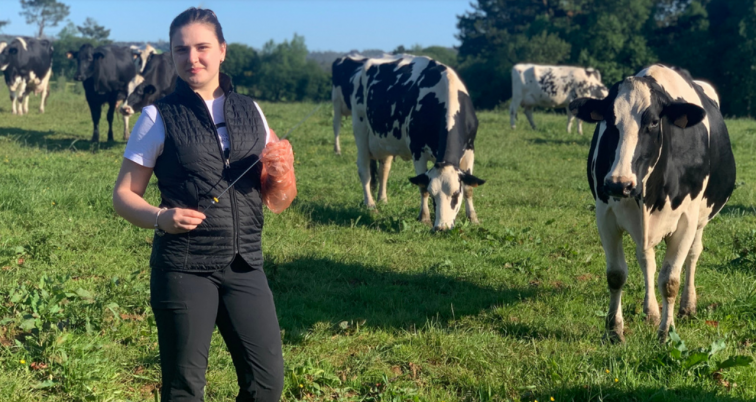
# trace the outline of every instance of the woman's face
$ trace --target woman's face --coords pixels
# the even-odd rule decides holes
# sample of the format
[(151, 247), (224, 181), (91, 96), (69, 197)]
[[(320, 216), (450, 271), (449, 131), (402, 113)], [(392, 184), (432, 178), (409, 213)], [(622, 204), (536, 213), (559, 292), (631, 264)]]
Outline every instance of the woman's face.
[(218, 77), (221, 61), (225, 59), (226, 51), (226, 44), (220, 44), (212, 26), (204, 23), (191, 23), (184, 26), (175, 32), (172, 39), (172, 55), (178, 75), (195, 90), (207, 89), (218, 85)]

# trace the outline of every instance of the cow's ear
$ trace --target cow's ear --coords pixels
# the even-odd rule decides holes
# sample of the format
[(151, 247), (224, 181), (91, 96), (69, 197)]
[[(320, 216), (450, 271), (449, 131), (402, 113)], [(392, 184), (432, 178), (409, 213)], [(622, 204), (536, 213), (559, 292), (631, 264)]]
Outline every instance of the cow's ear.
[(570, 102), (569, 107), (570, 112), (581, 120), (592, 123), (596, 123), (604, 120), (604, 101), (590, 98), (580, 98)]
[(706, 114), (704, 109), (696, 105), (689, 103), (672, 103), (664, 108), (663, 115), (667, 117), (670, 122), (681, 128), (689, 127), (697, 124), (702, 121)]
[(132, 57), (134, 61), (135, 60), (139, 57), (139, 54), (137, 53), (132, 53)]
[(477, 187), (484, 184), (486, 181), (482, 179), (478, 178), (470, 173), (465, 172), (460, 174), (461, 181), (466, 185), (470, 187)]
[(68, 51), (66, 55), (68, 59), (72, 59), (77, 58), (78, 51)]
[(151, 95), (155, 93), (156, 91), (156, 89), (154, 85), (146, 85), (143, 90), (144, 94), (149, 95)]
[(426, 187), (429, 185), (430, 179), (428, 175), (424, 173), (417, 176), (409, 178), (409, 180), (412, 184), (417, 185), (422, 187)]

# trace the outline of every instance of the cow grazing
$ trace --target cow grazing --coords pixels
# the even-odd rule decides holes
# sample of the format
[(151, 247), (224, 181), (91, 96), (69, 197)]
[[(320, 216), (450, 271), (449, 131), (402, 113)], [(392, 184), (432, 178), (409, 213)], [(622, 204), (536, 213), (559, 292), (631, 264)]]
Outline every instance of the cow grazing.
[[(366, 60), (353, 77), (351, 99), (354, 134), (358, 150), (357, 164), (364, 194), (364, 201), (368, 208), (374, 208), (375, 204), (370, 191), (370, 159), (381, 160), (379, 200), (386, 201), (386, 184), (392, 158), (397, 155), (405, 159), (412, 158), (416, 174), (410, 181), (420, 187), (421, 197), (420, 221), (430, 223), (428, 196), (433, 196), (435, 204), (435, 230), (451, 229), (461, 206), (460, 195), (464, 196), (468, 220), (478, 223), (472, 200), (472, 188), (485, 183), (473, 175), (474, 144), (478, 123), (470, 98), (464, 85), (452, 69), (427, 57), (403, 55)], [(429, 161), (436, 162), (430, 170), (426, 167)]]
[[(113, 141), (113, 135), (112, 124), (117, 102), (125, 99), (127, 95), (127, 89), (129, 82), (136, 76), (136, 67), (132, 60), (130, 48), (108, 45), (95, 48), (89, 44), (85, 44), (77, 51), (68, 51), (68, 57), (78, 59), (78, 69), (73, 79), (83, 82), (87, 102), (89, 106), (94, 127), (91, 142), (99, 142), (99, 122), (101, 115), (102, 104), (107, 102), (109, 106), (107, 117), (109, 127), (108, 134), (108, 141)], [(129, 134), (128, 125), (129, 116), (124, 116), (124, 140), (128, 139)]]
[(131, 51), (133, 60), (137, 69), (137, 73), (139, 74), (143, 73), (149, 58), (151, 54), (156, 54), (156, 49), (148, 43), (143, 49), (141, 49), (134, 45), (130, 46)]
[(163, 53), (161, 54), (154, 54), (149, 57), (146, 66), (141, 75), (137, 75), (129, 84), (128, 95), (126, 100), (119, 109), (122, 114), (126, 116), (130, 116), (136, 112), (140, 112), (142, 108), (171, 93), (175, 87), (177, 75), (172, 58), (171, 53)]
[(17, 37), (0, 49), (0, 68), (3, 72), (6, 84), (9, 88), (13, 114), (27, 114), (29, 97), (30, 93), (41, 94), (40, 113), (44, 113), (46, 101), (49, 94), (49, 83), (52, 72), (52, 54), (53, 48), (49, 40)]
[[(678, 314), (684, 317), (696, 312), (696, 294), (694, 280), (697, 261), (703, 249), (702, 234), (706, 225), (724, 206), (734, 189), (736, 170), (727, 129), (717, 104), (702, 86), (694, 82), (688, 74), (660, 65), (654, 65), (612, 86), (607, 98), (600, 100), (584, 98), (573, 101), (570, 106), (580, 119), (597, 123), (588, 158), (588, 181), (595, 200), (597, 223), (607, 265), (607, 279), (611, 297), (606, 323), (607, 335), (613, 340), (624, 341), (621, 302), (621, 290), (626, 281), (628, 268), (623, 254), (622, 233), (628, 232), (636, 245), (636, 254), (645, 278), (644, 311), (650, 323), (659, 323), (658, 333), (660, 340), (665, 340), (673, 320), (674, 304), (678, 293), (682, 268), (686, 265), (686, 277)], [(667, 248), (658, 280), (663, 309), (660, 316), (653, 285), (656, 266), (654, 247), (664, 239)]]
[(342, 116), (351, 116), (351, 101), (350, 97), (354, 89), (352, 86), (352, 78), (367, 58), (359, 56), (353, 56), (349, 55), (335, 60), (332, 65), (332, 99), (334, 111), (333, 121), (334, 139), (334, 151), (337, 155), (341, 154), (340, 142), (339, 137)]
[[(532, 114), (533, 107), (547, 107), (551, 108), (566, 107), (568, 116), (567, 132), (570, 133), (574, 117), (567, 107), (571, 101), (582, 97), (601, 99), (607, 96), (608, 90), (602, 83), (599, 71), (592, 68), (587, 68), (564, 66), (545, 66), (530, 64), (517, 64), (512, 69), (512, 95), (510, 107), (510, 123), (514, 130), (516, 123), (517, 111), (521, 104), (532, 128), (537, 129)], [(582, 135), (582, 122), (578, 120), (578, 132)]]

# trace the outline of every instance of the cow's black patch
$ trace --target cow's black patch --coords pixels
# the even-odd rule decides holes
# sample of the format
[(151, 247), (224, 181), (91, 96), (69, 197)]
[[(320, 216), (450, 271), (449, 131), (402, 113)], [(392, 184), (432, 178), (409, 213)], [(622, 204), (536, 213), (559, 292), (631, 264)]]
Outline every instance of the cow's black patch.
[(341, 90), (342, 96), (349, 110), (352, 110), (351, 101), (351, 95), (354, 88), (351, 78), (354, 74), (363, 64), (365, 60), (364, 58), (354, 59), (350, 57), (343, 57), (334, 61), (332, 65), (332, 86)]

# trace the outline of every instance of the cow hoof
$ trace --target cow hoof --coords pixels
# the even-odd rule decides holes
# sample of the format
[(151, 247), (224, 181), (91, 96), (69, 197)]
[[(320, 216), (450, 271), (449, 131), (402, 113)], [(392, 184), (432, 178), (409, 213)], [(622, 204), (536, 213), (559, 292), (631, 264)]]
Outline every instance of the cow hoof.
[(366, 204), (366, 208), (369, 210), (374, 210), (376, 209), (376, 205), (374, 203), (372, 204)]
[(696, 315), (696, 308), (695, 306), (689, 307), (685, 307), (681, 306), (678, 311), (678, 317), (681, 318), (689, 318)]
[(432, 224), (431, 220), (429, 216), (427, 217), (420, 216), (419, 218), (418, 216), (418, 221), (426, 225), (431, 226)]
[(651, 325), (654, 326), (658, 326), (660, 323), (660, 316), (658, 315), (648, 315), (647, 313), (646, 318), (646, 322)]
[(664, 345), (666, 343), (668, 335), (668, 331), (659, 330), (657, 333), (657, 337), (660, 344)]
[(622, 330), (617, 331), (615, 330), (610, 330), (605, 333), (604, 338), (604, 342), (608, 342), (612, 344), (620, 344), (625, 343), (625, 338)]
[(388, 202), (387, 198), (380, 198), (378, 201), (383, 204), (387, 204)]
[(477, 217), (477, 214), (473, 213), (468, 216), (468, 220), (473, 224), (480, 224), (480, 223)]

